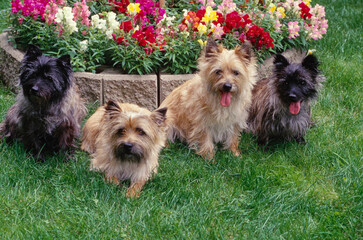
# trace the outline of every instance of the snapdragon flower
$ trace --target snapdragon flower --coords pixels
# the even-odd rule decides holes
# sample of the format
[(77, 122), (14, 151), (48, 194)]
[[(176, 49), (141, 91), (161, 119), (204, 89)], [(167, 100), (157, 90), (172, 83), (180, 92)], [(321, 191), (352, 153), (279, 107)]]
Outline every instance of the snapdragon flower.
[(289, 22), (288, 25), (288, 29), (289, 35), (288, 37), (289, 39), (298, 37), (299, 35), (300, 27), (298, 21), (293, 21), (295, 22)]
[(55, 16), (55, 22), (59, 25), (62, 30), (60, 33), (64, 30), (65, 33), (71, 34), (74, 32), (78, 32), (77, 24), (76, 23), (73, 19), (74, 15), (73, 17), (72, 8), (70, 7), (62, 7), (64, 8), (59, 8), (57, 13)]

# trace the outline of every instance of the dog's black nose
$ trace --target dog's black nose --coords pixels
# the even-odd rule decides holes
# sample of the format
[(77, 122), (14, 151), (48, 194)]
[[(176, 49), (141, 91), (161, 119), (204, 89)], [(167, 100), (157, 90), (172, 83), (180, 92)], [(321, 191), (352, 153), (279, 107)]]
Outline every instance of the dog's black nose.
[(298, 100), (296, 94), (290, 93), (289, 96), (290, 101), (295, 102)]
[(132, 143), (124, 143), (124, 149), (125, 153), (131, 153), (131, 152), (133, 145)]
[(232, 85), (229, 83), (225, 83), (223, 86), (223, 91), (226, 92), (230, 92), (232, 88)]

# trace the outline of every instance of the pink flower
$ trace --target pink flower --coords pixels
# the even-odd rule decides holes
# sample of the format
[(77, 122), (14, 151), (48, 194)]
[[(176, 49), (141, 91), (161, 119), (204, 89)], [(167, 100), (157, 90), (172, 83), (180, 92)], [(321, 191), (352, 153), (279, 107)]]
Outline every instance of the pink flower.
[(221, 4), (218, 7), (218, 11), (224, 15), (225, 17), (225, 15), (234, 11), (236, 7), (236, 4), (232, 1), (234, 0), (223, 0)]
[(57, 4), (51, 1), (47, 6), (44, 14), (45, 22), (49, 25), (54, 23), (56, 13), (58, 12), (58, 8)]
[(276, 32), (282, 32), (281, 29), (282, 25), (278, 19), (276, 19), (275, 22), (274, 27), (276, 30)]
[(288, 37), (289, 39), (298, 37), (299, 36), (299, 32), (300, 28), (298, 21), (293, 21), (295, 22), (289, 22), (288, 25), (289, 36)]
[(313, 38), (311, 39), (317, 40), (321, 39), (323, 34), (326, 34), (328, 26), (328, 20), (325, 19), (325, 9), (324, 7), (317, 4), (316, 5), (315, 7), (311, 9), (311, 15), (312, 15), (309, 23), (305, 23), (305, 28), (308, 32), (308, 38)]
[(82, 19), (81, 22), (81, 24), (88, 26), (90, 25), (90, 21), (89, 19), (90, 13), (89, 8), (86, 3), (86, 0), (82, 0), (80, 4), (80, 2), (76, 2), (74, 5), (74, 7), (72, 10), (74, 16), (73, 20), (76, 21), (80, 18)]
[(23, 5), (21, 1), (19, 0), (11, 0), (11, 11), (12, 13), (16, 13), (22, 10), (23, 9)]
[(22, 18), (18, 18), (19, 25), (20, 23), (21, 25), (24, 19), (21, 17)]
[(213, 34), (213, 36), (217, 39), (221, 39), (224, 34), (225, 34), (223, 30), (223, 27), (218, 24), (215, 28)]

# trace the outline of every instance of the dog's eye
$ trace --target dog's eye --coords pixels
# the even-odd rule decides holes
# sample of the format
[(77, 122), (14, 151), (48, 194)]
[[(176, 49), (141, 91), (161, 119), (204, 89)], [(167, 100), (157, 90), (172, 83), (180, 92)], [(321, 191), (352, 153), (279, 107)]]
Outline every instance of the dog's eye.
[(121, 136), (125, 134), (125, 132), (126, 132), (124, 128), (120, 128), (117, 132), (117, 134)]
[(222, 74), (222, 70), (216, 70), (215, 73), (217, 75), (221, 75)]
[(305, 80), (301, 80), (300, 83), (300, 85), (305, 85), (306, 83), (306, 81)]
[(239, 71), (235, 70), (234, 69), (233, 73), (236, 77), (237, 76), (239, 75)]
[(53, 79), (49, 76), (48, 76), (45, 78), (49, 81), (53, 81)]
[(146, 134), (145, 133), (142, 129), (138, 128), (137, 127), (136, 131), (138, 134), (142, 136)]

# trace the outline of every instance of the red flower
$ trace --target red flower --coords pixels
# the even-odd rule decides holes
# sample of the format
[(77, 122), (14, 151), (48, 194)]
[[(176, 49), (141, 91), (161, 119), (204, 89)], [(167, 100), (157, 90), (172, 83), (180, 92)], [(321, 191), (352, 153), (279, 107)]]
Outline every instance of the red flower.
[(251, 21), (248, 14), (246, 14), (241, 18), (245, 21), (242, 22), (241, 20), (240, 27), (244, 28), (242, 27), (244, 27), (248, 24), (252, 23), (252, 19)]
[(130, 32), (133, 28), (131, 21), (132, 20), (127, 20), (129, 21), (125, 21), (121, 22), (120, 27), (120, 29), (125, 31), (126, 32)]
[(152, 52), (154, 50), (150, 47), (145, 47), (144, 50), (146, 54), (150, 55)]
[(144, 36), (141, 30), (139, 30), (135, 31), (132, 35), (132, 37), (137, 39), (139, 45), (145, 47), (147, 43), (144, 38)]
[(310, 19), (312, 16), (313, 15), (308, 12), (310, 12), (310, 8), (303, 2), (302, 2), (298, 5), (301, 9), (301, 15), (300, 13), (301, 18), (306, 19)]
[(260, 48), (265, 47), (266, 49), (270, 48), (274, 48), (273, 39), (271, 38), (269, 33), (264, 31), (264, 28), (260, 27), (256, 25), (252, 25), (251, 27), (246, 34), (246, 39), (250, 41), (251, 41), (252, 45), (253, 45), (258, 49), (262, 49)]
[(149, 42), (150, 43), (155, 43), (155, 33), (151, 25), (149, 25), (149, 26), (144, 33), (145, 37), (145, 40)]
[(124, 43), (124, 38), (120, 36), (121, 37), (117, 37), (115, 33), (112, 34), (113, 39), (117, 42), (118, 45), (122, 43), (123, 41)]
[(127, 7), (129, 4), (129, 0), (121, 0), (120, 2), (113, 0), (109, 0), (109, 2), (113, 5), (115, 9), (121, 13), (125, 13), (127, 11)]
[(200, 19), (202, 19), (204, 16), (206, 12), (206, 11), (204, 8), (203, 10), (201, 9), (196, 12), (196, 16)]
[(240, 25), (241, 18), (237, 11), (233, 11), (233, 12), (227, 14), (226, 17), (225, 21), (226, 23), (226, 27), (230, 30), (234, 29), (235, 28), (237, 29)]
[(223, 16), (220, 12), (215, 13), (217, 14), (217, 21), (213, 21), (213, 24), (218, 25), (216, 24), (221, 24), (222, 25), (225, 21), (224, 17)]

